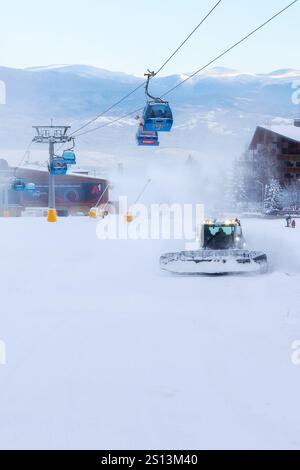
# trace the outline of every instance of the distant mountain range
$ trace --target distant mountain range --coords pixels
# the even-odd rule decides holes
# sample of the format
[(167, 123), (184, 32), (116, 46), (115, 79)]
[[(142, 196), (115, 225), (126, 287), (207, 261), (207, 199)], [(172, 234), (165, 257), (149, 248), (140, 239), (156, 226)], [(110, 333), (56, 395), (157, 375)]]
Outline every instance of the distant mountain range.
[[(235, 70), (219, 67), (203, 72), (186, 83), (167, 96), (174, 111), (175, 125), (172, 134), (161, 137), (161, 148), (156, 152), (190, 152), (201, 153), (225, 151), (231, 154), (240, 152), (246, 145), (256, 125), (268, 122), (275, 118), (284, 120), (293, 118), (297, 113), (297, 108), (292, 102), (293, 86), (300, 86), (300, 71), (289, 69), (278, 70), (264, 74), (243, 73)], [(0, 80), (5, 81), (7, 93), (7, 105), (0, 105), (0, 157), (5, 149), (23, 149), (32, 134), (31, 125), (47, 123), (53, 118), (57, 124), (71, 124), (76, 128), (114, 103), (142, 82), (143, 78), (83, 65), (55, 65), (46, 67), (34, 67), (27, 69), (16, 69), (0, 67)], [(128, 118), (120, 122), (97, 132), (85, 136), (77, 142), (82, 150), (119, 155), (137, 155), (134, 138), (136, 124), (133, 119)], [(142, 88), (106, 116), (99, 119), (98, 124), (107, 122), (109, 118), (119, 116), (143, 106), (144, 94)], [(153, 82), (151, 90), (154, 95), (161, 95), (187, 77), (187, 74), (156, 78)]]

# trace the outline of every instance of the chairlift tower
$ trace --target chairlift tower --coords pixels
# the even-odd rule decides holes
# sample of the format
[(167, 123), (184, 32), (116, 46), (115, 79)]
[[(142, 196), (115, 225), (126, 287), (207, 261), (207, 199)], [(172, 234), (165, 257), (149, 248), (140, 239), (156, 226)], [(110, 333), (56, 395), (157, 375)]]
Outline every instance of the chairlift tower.
[(45, 144), (49, 144), (49, 191), (48, 214), (48, 222), (56, 222), (57, 220), (56, 204), (55, 189), (55, 175), (51, 173), (51, 166), (53, 161), (55, 157), (55, 144), (63, 144), (72, 140), (69, 136), (68, 133), (70, 129), (70, 126), (54, 126), (52, 123), (51, 126), (33, 126), (37, 134), (33, 141), (37, 143)]

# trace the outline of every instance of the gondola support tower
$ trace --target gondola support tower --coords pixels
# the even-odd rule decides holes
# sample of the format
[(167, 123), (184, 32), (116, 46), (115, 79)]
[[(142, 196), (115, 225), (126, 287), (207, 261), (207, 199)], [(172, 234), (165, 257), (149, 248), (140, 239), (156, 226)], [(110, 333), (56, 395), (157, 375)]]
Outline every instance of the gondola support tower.
[(51, 126), (33, 126), (36, 132), (36, 135), (33, 140), (34, 142), (49, 145), (49, 188), (48, 211), (48, 222), (52, 222), (52, 223), (57, 221), (56, 201), (55, 192), (55, 175), (51, 174), (50, 168), (53, 161), (55, 157), (55, 144), (63, 144), (70, 141), (71, 139), (68, 134), (71, 126), (54, 126), (51, 120)]

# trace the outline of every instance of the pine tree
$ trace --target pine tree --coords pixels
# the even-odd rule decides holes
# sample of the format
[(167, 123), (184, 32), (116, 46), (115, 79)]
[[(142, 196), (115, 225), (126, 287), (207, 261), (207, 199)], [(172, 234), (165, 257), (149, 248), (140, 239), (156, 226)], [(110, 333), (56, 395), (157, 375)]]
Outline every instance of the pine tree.
[(236, 160), (232, 165), (224, 174), (223, 178), (224, 186), (224, 193), (223, 204), (225, 208), (229, 211), (233, 211), (238, 207), (242, 208), (246, 208), (249, 202), (249, 199), (246, 184), (246, 180), (244, 172), (244, 168), (240, 161)]
[(282, 189), (278, 180), (274, 179), (271, 179), (270, 183), (266, 188), (265, 194), (264, 207), (265, 211), (272, 211), (281, 209)]

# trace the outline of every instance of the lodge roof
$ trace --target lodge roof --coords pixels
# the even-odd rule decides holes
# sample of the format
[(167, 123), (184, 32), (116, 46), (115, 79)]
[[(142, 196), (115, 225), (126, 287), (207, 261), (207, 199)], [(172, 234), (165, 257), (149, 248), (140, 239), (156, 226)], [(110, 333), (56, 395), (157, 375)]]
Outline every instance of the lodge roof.
[(268, 126), (266, 125), (257, 127), (254, 135), (250, 145), (250, 149), (255, 147), (256, 142), (257, 140), (256, 138), (258, 134), (262, 131), (264, 131), (268, 133), (272, 133), (280, 136), (286, 139), (296, 142), (300, 143), (300, 127), (297, 127), (291, 124), (292, 125), (278, 125)]

